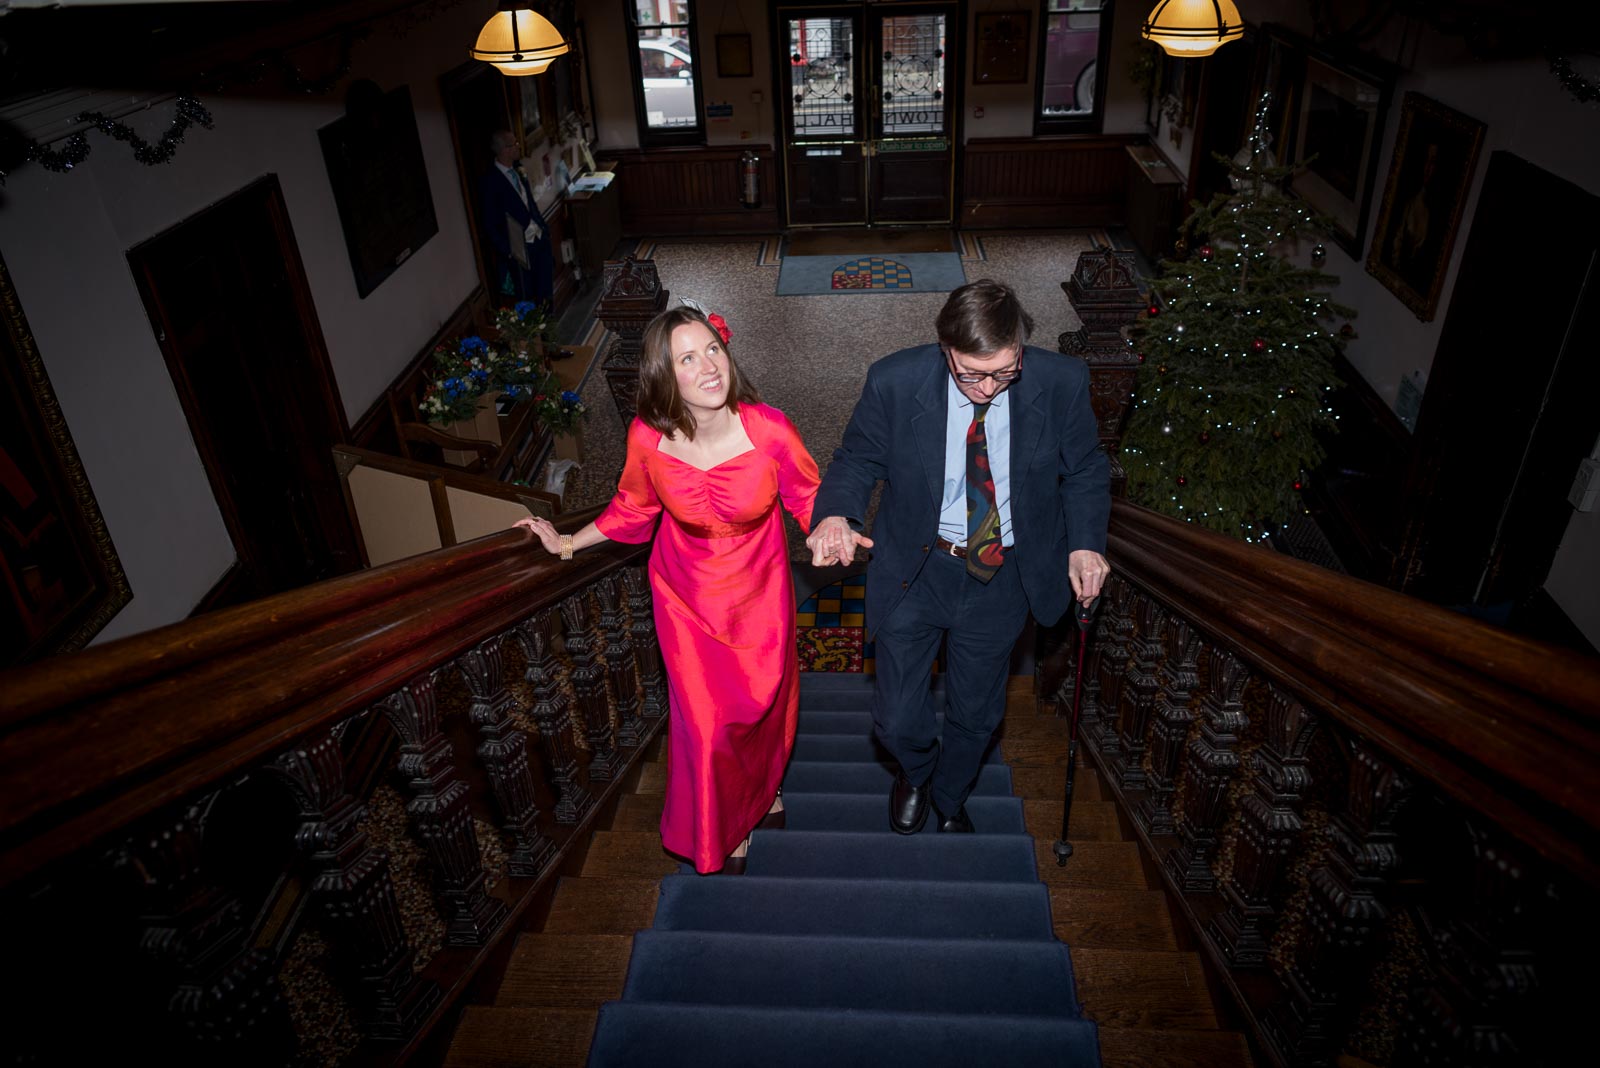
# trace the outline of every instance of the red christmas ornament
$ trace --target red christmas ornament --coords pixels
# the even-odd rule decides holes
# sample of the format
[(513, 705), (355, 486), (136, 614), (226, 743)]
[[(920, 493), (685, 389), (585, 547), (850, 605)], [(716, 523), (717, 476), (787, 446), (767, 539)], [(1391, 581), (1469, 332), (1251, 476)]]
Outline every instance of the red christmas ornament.
[(1136, 354), (1139, 363), (1145, 362), (1145, 354), (1141, 353)]
[(1301, 480), (1296, 480), (1293, 484), (1293, 489), (1296, 491), (1300, 491), (1303, 487)]
[(1266, 347), (1266, 343), (1263, 338), (1257, 337), (1252, 340), (1251, 345), (1252, 352), (1262, 352)]
[(1209, 261), (1213, 255), (1213, 248), (1208, 244), (1202, 246), (1198, 251), (1200, 258), (1204, 261)]
[(1208, 444), (1211, 439), (1209, 431), (1202, 430), (1199, 435), (1199, 442), (1202, 444)]
[(1160, 311), (1159, 306), (1152, 302), (1148, 308), (1148, 315), (1154, 317), (1158, 315)]
[(1176, 480), (1179, 486), (1184, 486), (1187, 484), (1187, 480), (1185, 476), (1179, 475)]

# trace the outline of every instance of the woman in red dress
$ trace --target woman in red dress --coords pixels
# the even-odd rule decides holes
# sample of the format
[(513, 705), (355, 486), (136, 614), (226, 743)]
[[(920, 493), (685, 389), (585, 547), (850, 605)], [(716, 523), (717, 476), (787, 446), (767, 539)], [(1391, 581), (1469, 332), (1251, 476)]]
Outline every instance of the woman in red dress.
[(657, 317), (643, 334), (636, 414), (628, 432), (626, 462), (615, 497), (597, 520), (572, 535), (561, 536), (546, 519), (523, 520), (548, 551), (564, 556), (608, 539), (635, 544), (656, 538), (649, 564), (655, 618), (668, 678), (670, 705), (667, 780), (661, 830), (666, 850), (691, 859), (697, 871), (741, 870), (750, 831), (767, 813), (782, 810), (777, 793), (794, 744), (798, 710), (798, 665), (794, 634), (794, 594), (779, 503), (808, 531), (819, 471), (795, 428), (780, 411), (763, 404), (728, 352), (729, 333), (722, 319), (680, 306)]

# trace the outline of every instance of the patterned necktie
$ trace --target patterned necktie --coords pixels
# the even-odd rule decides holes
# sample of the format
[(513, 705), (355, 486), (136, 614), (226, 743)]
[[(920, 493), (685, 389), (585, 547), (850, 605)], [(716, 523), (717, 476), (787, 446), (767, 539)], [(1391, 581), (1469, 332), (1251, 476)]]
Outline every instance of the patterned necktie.
[(967, 509), (967, 572), (986, 584), (1003, 563), (1004, 552), (1001, 542), (1000, 524), (994, 480), (988, 457), (985, 427), (988, 404), (974, 404), (974, 417), (967, 434), (967, 466), (966, 487)]

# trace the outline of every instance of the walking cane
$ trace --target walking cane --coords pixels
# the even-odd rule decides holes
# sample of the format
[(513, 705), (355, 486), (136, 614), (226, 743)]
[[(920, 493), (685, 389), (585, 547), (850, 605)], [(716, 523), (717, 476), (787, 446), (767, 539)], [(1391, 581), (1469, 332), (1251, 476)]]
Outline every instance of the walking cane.
[(1078, 721), (1082, 698), (1085, 651), (1098, 597), (1086, 603), (1074, 602), (1074, 614), (1078, 628), (1078, 646), (1073, 708), (1069, 726), (1069, 740), (1061, 836), (1054, 843), (1052, 848), (1058, 865), (1063, 867), (1075, 849), (1068, 840), (1075, 778)]

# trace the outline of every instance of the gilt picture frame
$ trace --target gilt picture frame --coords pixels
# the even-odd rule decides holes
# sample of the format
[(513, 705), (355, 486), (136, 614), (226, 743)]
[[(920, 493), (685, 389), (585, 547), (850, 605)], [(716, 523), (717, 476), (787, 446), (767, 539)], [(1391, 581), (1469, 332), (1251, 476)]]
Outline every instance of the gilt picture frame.
[(6, 388), (0, 392), (0, 575), (4, 594), (0, 601), (0, 667), (10, 667), (83, 647), (131, 600), (132, 591), (78, 455), (4, 261), (0, 257), (0, 376)]
[(1419, 93), (1408, 90), (1403, 99), (1400, 123), (1366, 268), (1424, 322), (1434, 319), (1486, 130), (1485, 124)]
[(1330, 238), (1353, 258), (1361, 257), (1370, 212), (1390, 90), (1390, 79), (1376, 71), (1324, 55), (1312, 54), (1306, 56), (1296, 95), (1292, 163), (1302, 168), (1288, 180), (1291, 191), (1331, 221)]

